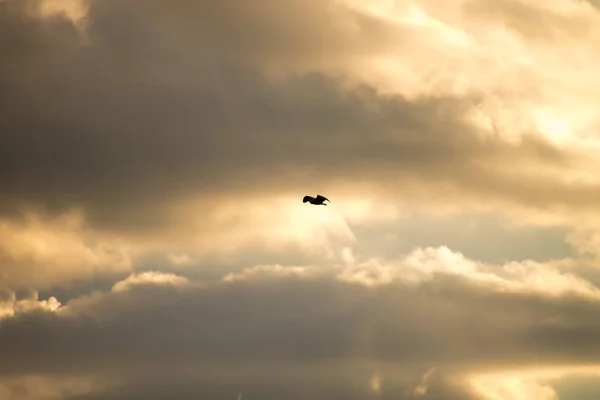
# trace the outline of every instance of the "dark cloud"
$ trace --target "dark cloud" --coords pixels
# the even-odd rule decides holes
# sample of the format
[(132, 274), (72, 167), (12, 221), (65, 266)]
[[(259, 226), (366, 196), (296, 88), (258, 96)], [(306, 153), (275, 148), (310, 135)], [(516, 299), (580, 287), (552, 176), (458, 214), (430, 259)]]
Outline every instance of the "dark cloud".
[(597, 303), (566, 297), (553, 299), (539, 296), (492, 293), (463, 279), (438, 275), (433, 279), (413, 288), (398, 284), (374, 288), (335, 282), (328, 278), (289, 278), (263, 279), (233, 284), (213, 284), (200, 288), (185, 288), (168, 285), (137, 285), (125, 291), (73, 300), (68, 307), (76, 314), (70, 316), (33, 312), (3, 321), (0, 327), (1, 375), (40, 374), (150, 374), (160, 372), (167, 378), (192, 370), (210, 380), (250, 379), (245, 368), (251, 366), (265, 376), (259, 379), (274, 379), (279, 374), (297, 378), (307, 371), (320, 371), (328, 376), (348, 379), (342, 367), (365, 369), (382, 374), (383, 380), (394, 381), (394, 369), (419, 376), (433, 366), (439, 367), (441, 375), (502, 366), (548, 365), (593, 362), (597, 357), (599, 327), (593, 317), (597, 312)]
[(176, 376), (169, 374), (151, 373), (128, 376), (126, 383), (108, 379), (103, 380), (97, 376), (81, 376), (65, 378), (59, 375), (33, 376), (26, 379), (14, 379), (0, 381), (0, 394), (12, 399), (32, 400), (42, 398), (56, 398), (72, 400), (170, 399), (175, 395), (179, 399), (196, 399), (200, 398), (223, 399), (276, 399), (283, 398), (300, 399), (308, 397), (318, 399), (347, 399), (452, 400), (475, 400), (468, 392), (445, 380), (432, 377), (426, 392), (417, 397), (413, 393), (413, 387), (420, 378), (414, 374), (402, 372), (402, 376), (391, 382), (385, 382), (376, 393), (368, 387), (369, 380), (364, 374), (369, 369), (351, 368), (337, 366), (336, 370), (324, 370), (318, 367), (311, 373), (293, 377), (276, 373), (268, 374), (255, 373), (252, 379), (234, 377), (223, 379), (207, 379), (207, 375), (194, 371), (184, 371)]
[[(338, 121), (349, 114), (347, 108), (362, 107), (358, 99), (345, 100), (334, 80), (321, 76), (301, 78), (282, 88), (272, 86), (248, 64), (230, 61), (221, 51), (228, 46), (220, 40), (232, 39), (232, 25), (248, 30), (236, 38), (249, 38), (256, 44), (244, 43), (232, 53), (264, 44), (266, 38), (279, 38), (271, 32), (258, 32), (281, 27), (280, 14), (266, 14), (264, 7), (281, 3), (265, 1), (261, 8), (254, 5), (245, 12), (229, 1), (214, 7), (208, 2), (178, 2), (165, 7), (163, 2), (92, 2), (88, 45), (67, 20), (38, 21), (8, 10), (18, 9), (14, 2), (3, 3), (4, 28), (3, 37), (18, 38), (6, 42), (1, 51), (12, 67), (2, 78), (7, 88), (3, 103), (14, 103), (3, 116), (8, 129), (2, 140), (5, 192), (17, 201), (38, 201), (51, 207), (83, 204), (93, 215), (126, 202), (127, 206), (164, 201), (162, 192), (174, 197), (180, 192), (197, 188), (207, 190), (233, 180), (239, 185), (261, 176), (277, 165), (321, 161), (331, 150), (332, 138), (321, 144), (311, 141), (325, 133), (341, 135), (340, 128), (349, 127), (352, 121)], [(322, 9), (298, 2), (296, 7), (311, 17)], [(294, 38), (281, 37), (285, 48), (295, 52)], [(177, 29), (187, 33), (183, 38), (171, 39), (175, 27), (168, 22), (177, 22)], [(192, 28), (200, 36), (194, 42), (184, 27)], [(216, 36), (209, 38), (197, 31), (200, 26)], [(336, 114), (329, 114), (332, 108), (340, 109)], [(234, 36), (230, 45), (240, 43)]]
[(474, 399), (466, 391), (458, 389), (443, 381), (433, 382), (429, 390), (425, 395), (417, 397), (412, 394), (411, 385), (415, 382), (396, 382), (389, 387), (375, 393), (367, 388), (366, 380), (363, 375), (353, 383), (328, 376), (326, 378), (300, 379), (293, 380), (277, 378), (277, 382), (266, 379), (253, 383), (241, 381), (233, 381), (226, 384), (219, 384), (212, 381), (204, 381), (199, 377), (170, 380), (166, 382), (160, 382), (161, 379), (149, 381), (144, 379), (134, 380), (126, 386), (92, 395), (70, 396), (68, 400), (114, 400), (137, 399), (168, 400), (176, 393), (179, 399), (196, 399), (200, 398), (223, 399), (279, 399), (283, 398), (296, 399), (304, 399), (308, 397), (316, 399), (349, 399), (354, 400), (375, 399), (414, 400), (418, 399), (427, 400), (465, 400)]
[[(163, 223), (161, 211), (173, 200), (192, 195), (218, 196), (224, 194), (282, 190), (309, 186), (317, 178), (322, 189), (334, 182), (366, 182), (382, 184), (392, 193), (406, 179), (433, 183), (448, 182), (467, 192), (483, 192), (528, 203), (594, 202), (596, 188), (578, 187), (569, 193), (555, 181), (527, 182), (511, 178), (489, 166), (503, 160), (569, 166), (569, 157), (539, 139), (527, 139), (516, 148), (493, 140), (478, 140), (462, 117), (479, 99), (431, 98), (409, 101), (399, 96), (385, 97), (367, 85), (349, 89), (337, 78), (317, 72), (292, 76), (282, 80), (270, 79), (252, 57), (221, 51), (238, 42), (224, 33), (225, 27), (238, 26), (242, 36), (254, 41), (243, 48), (264, 47), (278, 55), (280, 47), (294, 49), (294, 38), (317, 41), (284, 30), (280, 38), (283, 45), (271, 45), (259, 35), (275, 37), (270, 30), (282, 28), (277, 3), (266, 1), (274, 13), (264, 15), (252, 7), (248, 16), (228, 1), (215, 7), (207, 2), (185, 3), (92, 2), (87, 33), (83, 37), (67, 19), (39, 20), (18, 12), (14, 0), (0, 4), (1, 33), (0, 52), (4, 61), (0, 81), (3, 125), (0, 147), (2, 194), (0, 205), (5, 211), (33, 204), (53, 211), (81, 205), (95, 224), (127, 226), (146, 231)], [(370, 20), (365, 38), (377, 34)], [(197, 31), (198, 41), (192, 39), (187, 28)], [(297, 4), (305, 13), (316, 8)], [(182, 19), (180, 31), (172, 25)], [(187, 21), (202, 16), (202, 21)]]

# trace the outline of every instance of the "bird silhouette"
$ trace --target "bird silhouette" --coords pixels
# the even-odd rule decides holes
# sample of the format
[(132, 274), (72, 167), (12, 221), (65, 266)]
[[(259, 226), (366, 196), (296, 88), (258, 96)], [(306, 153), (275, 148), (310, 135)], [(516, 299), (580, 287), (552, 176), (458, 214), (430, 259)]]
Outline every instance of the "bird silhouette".
[(309, 202), (310, 204), (317, 205), (322, 205), (326, 206), (327, 205), (323, 202), (325, 201), (329, 201), (330, 203), (330, 200), (325, 197), (321, 195), (317, 195), (316, 197), (308, 196), (308, 195), (303, 197), (303, 203)]

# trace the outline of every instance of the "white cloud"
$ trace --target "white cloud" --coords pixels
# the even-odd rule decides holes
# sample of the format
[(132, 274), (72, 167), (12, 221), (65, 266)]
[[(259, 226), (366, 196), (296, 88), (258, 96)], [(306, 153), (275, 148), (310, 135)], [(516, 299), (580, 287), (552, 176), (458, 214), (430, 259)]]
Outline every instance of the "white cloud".
[(310, 275), (311, 272), (314, 272), (314, 268), (306, 267), (299, 267), (275, 265), (265, 265), (245, 269), (239, 273), (233, 273), (229, 274), (223, 278), (223, 282), (232, 282), (249, 281), (254, 278), (259, 279), (289, 277), (298, 276), (298, 277)]
[(589, 364), (580, 366), (572, 365), (545, 366), (506, 370), (499, 369), (495, 371), (469, 374), (463, 378), (467, 386), (482, 400), (503, 400), (508, 398), (518, 400), (538, 399), (543, 400), (559, 400), (557, 392), (553, 387), (553, 383), (573, 377), (600, 377), (600, 365)]
[(485, 379), (483, 378), (475, 379), (469, 383), (477, 395), (482, 400), (502, 400), (506, 399), (519, 400), (528, 400), (532, 399), (547, 400), (559, 400), (556, 392), (550, 385), (531, 380), (523, 379), (517, 375), (513, 377), (497, 377)]
[[(479, 108), (473, 109), (474, 123), (482, 132), (492, 136), (500, 134), (508, 141), (518, 143), (523, 135), (538, 131), (560, 146), (577, 148), (588, 154), (596, 153), (600, 143), (594, 133), (600, 126), (600, 120), (592, 105), (597, 101), (598, 85), (596, 78), (600, 59), (595, 51), (600, 41), (600, 13), (585, 1), (536, 2), (527, 0), (474, 2), (461, 0), (439, 1), (385, 1), (349, 2), (356, 8), (393, 24), (397, 29), (397, 49), (390, 48), (378, 57), (370, 56), (353, 71), (363, 80), (374, 83), (383, 91), (403, 94), (411, 98), (425, 96), (450, 94), (460, 97), (473, 94), (484, 96)], [(495, 129), (490, 129), (489, 121), (494, 123)], [(551, 41), (537, 37), (552, 37)]]
[(133, 287), (146, 285), (165, 285), (183, 287), (190, 285), (189, 279), (174, 274), (151, 271), (147, 271), (142, 273), (132, 274), (127, 278), (114, 284), (111, 290), (114, 292), (124, 292), (129, 290)]
[(54, 297), (50, 297), (46, 300), (39, 300), (38, 294), (37, 292), (33, 293), (27, 298), (21, 299), (17, 299), (15, 293), (9, 291), (8, 294), (4, 299), (0, 298), (0, 321), (5, 318), (10, 318), (33, 311), (55, 311), (61, 307), (61, 303)]
[(461, 277), (467, 281), (497, 292), (534, 293), (546, 296), (561, 296), (567, 294), (574, 294), (596, 300), (600, 300), (600, 290), (590, 282), (570, 272), (565, 272), (552, 263), (544, 263), (525, 260), (519, 262), (515, 261), (500, 265), (495, 265), (478, 262), (469, 259), (459, 252), (454, 252), (447, 247), (415, 249), (403, 259), (397, 260), (372, 259), (342, 268), (337, 277), (343, 281), (364, 284), (369, 286), (389, 284), (395, 282), (401, 282), (411, 285), (419, 285), (432, 279), (436, 276), (442, 276), (447, 275)]

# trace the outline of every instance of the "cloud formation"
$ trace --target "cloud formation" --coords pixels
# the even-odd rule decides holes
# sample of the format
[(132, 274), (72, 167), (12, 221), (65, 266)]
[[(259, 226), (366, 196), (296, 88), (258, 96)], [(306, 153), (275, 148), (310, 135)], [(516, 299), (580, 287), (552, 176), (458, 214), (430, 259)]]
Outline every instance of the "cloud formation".
[[(325, 0), (189, 1), (127, 0), (5, 0), (0, 2), (0, 305), (0, 398), (50, 400), (213, 398), (439, 399), (443, 400), (568, 399), (582, 389), (575, 379), (598, 376), (598, 312), (600, 269), (593, 256), (599, 252), (597, 204), (600, 195), (597, 116), (600, 12), (596, 1), (468, 0)], [(299, 199), (321, 192), (333, 200), (328, 207), (306, 207)]]
[[(395, 182), (380, 192), (395, 193), (397, 185), (425, 184), (429, 194), (433, 188), (504, 198), (542, 207), (595, 201), (596, 187), (584, 184), (566, 186), (563, 175), (581, 163), (579, 153), (557, 149), (543, 137), (527, 136), (519, 146), (506, 144), (503, 140), (478, 137), (484, 131), (468, 118), (492, 98), (474, 89), (461, 98), (443, 91), (412, 101), (400, 92), (387, 96), (378, 95), (379, 88), (369, 83), (347, 86), (340, 73), (357, 83), (353, 68), (332, 76), (315, 67), (305, 74), (269, 78), (269, 53), (288, 59), (282, 48), (301, 56), (303, 47), (312, 56), (342, 62), (335, 53), (319, 57), (318, 47), (344, 50), (344, 45), (328, 46), (322, 37), (362, 47), (347, 52), (355, 54), (377, 43), (390, 52), (390, 40), (376, 40), (369, 29), (357, 29), (363, 41), (330, 32), (337, 24), (317, 24), (313, 39), (280, 22), (279, 11), (270, 0), (251, 12), (225, 2), (210, 7), (207, 2), (158, 4), (106, 1), (91, 3), (85, 37), (72, 29), (69, 20), (52, 19), (43, 23), (13, 12), (4, 17), (6, 36), (17, 38), (3, 48), (12, 61), (3, 74), (7, 109), (3, 118), (9, 128), (3, 138), (4, 177), (8, 195), (4, 207), (23, 201), (57, 208), (84, 207), (96, 224), (126, 224), (149, 228), (161, 223), (161, 205), (209, 191), (221, 196), (251, 193), (265, 195), (319, 178), (323, 185), (343, 185), (351, 179), (374, 186)], [(306, 26), (304, 19), (330, 18), (348, 23), (359, 12), (336, 2), (320, 7), (303, 2), (286, 2), (285, 8), (297, 6), (297, 23)], [(359, 15), (370, 20), (369, 26), (385, 26), (387, 22)], [(228, 26), (239, 26), (240, 34), (231, 33), (220, 32)], [(281, 44), (271, 47), (265, 37), (277, 37)], [(526, 176), (511, 178), (513, 166)], [(3, 8), (21, 8), (10, 1)], [(209, 27), (194, 19), (200, 15)], [(124, 37), (119, 23), (128, 28)], [(562, 175), (542, 171), (562, 170)], [(201, 27), (212, 34), (202, 35)], [(277, 36), (269, 30), (281, 29)], [(253, 56), (265, 62), (258, 65)]]
[[(0, 376), (27, 374), (90, 375), (107, 379), (106, 391), (115, 390), (111, 378), (116, 375), (126, 380), (119, 385), (132, 385), (124, 393), (137, 393), (135, 380), (158, 373), (168, 364), (176, 376), (164, 376), (156, 384), (172, 388), (180, 378), (194, 394), (207, 390), (230, 394), (236, 385), (247, 386), (250, 393), (276, 396), (279, 390), (296, 397), (306, 394), (297, 385), (304, 381), (308, 390), (317, 390), (328, 381), (333, 398), (341, 398), (347, 389), (357, 390), (357, 399), (371, 391), (411, 397), (438, 398), (440, 390), (457, 390), (466, 398), (479, 399), (477, 391), (501, 391), (514, 384), (518, 393), (529, 393), (537, 383), (521, 382), (517, 372), (505, 380), (493, 372), (500, 366), (507, 371), (539, 365), (567, 366), (595, 361), (594, 343), (599, 329), (592, 315), (597, 314), (598, 300), (583, 293), (555, 297), (531, 287), (523, 291), (487, 290), (476, 276), (457, 273), (457, 268), (468, 269), (471, 262), (455, 254), (453, 260), (446, 249), (430, 249), (427, 257), (418, 252), (397, 264), (398, 277), (375, 289), (366, 281), (348, 282), (343, 277), (352, 265), (326, 271), (296, 269), (294, 273), (282, 273), (285, 269), (274, 267), (248, 270), (242, 277), (209, 284), (167, 274), (146, 272), (116, 283), (109, 292), (96, 292), (43, 312), (30, 312), (4, 321), (0, 332), (3, 357)], [(402, 275), (410, 275), (415, 256), (441, 268), (420, 282), (405, 282)], [(203, 383), (194, 385), (188, 379), (202, 376)], [(561, 274), (555, 279), (569, 283), (569, 275)], [(527, 276), (514, 279), (527, 287)], [(101, 398), (125, 398), (115, 393)], [(269, 387), (276, 380), (281, 389)], [(478, 371), (472, 378), (468, 371)]]

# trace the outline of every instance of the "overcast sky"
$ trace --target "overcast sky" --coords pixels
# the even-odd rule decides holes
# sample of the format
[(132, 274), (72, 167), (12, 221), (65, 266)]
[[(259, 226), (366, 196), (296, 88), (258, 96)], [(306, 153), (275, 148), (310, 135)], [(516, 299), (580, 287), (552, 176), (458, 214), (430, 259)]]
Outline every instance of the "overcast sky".
[[(600, 3), (587, 0), (0, 0), (0, 400), (92, 400), (253, 399), (592, 400), (600, 397), (600, 157), (600, 51)], [(301, 203), (303, 195), (323, 194), (332, 201), (326, 208)]]

